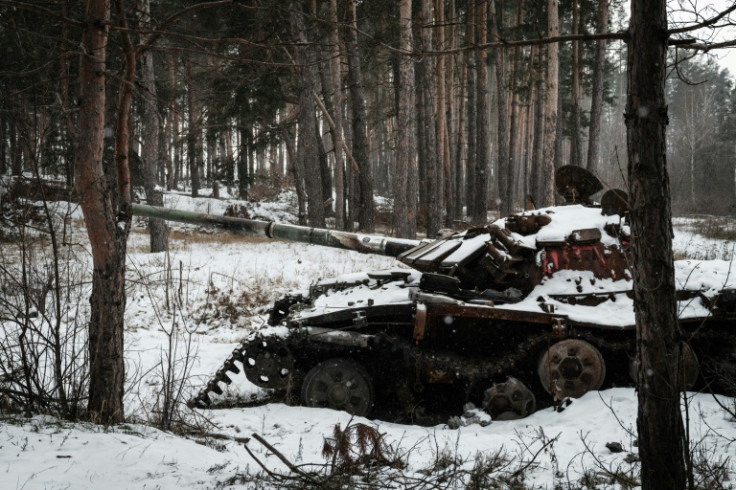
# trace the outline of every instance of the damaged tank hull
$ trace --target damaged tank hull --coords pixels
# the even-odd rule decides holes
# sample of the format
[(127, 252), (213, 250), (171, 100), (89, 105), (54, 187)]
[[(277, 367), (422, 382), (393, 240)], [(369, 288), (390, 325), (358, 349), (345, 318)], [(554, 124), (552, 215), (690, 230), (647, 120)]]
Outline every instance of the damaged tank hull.
[[(568, 314), (547, 313), (560, 298), (539, 298), (539, 312), (492, 304), (476, 304), (421, 290), (422, 274), (413, 273), (399, 279), (395, 270), (382, 275), (366, 275), (362, 281), (319, 283), (308, 296), (287, 297), (276, 304), (272, 313), (273, 332), (265, 331), (240, 345), (227, 364), (241, 365), (250, 381), (263, 388), (272, 389), (286, 400), (310, 406), (340, 409), (359, 415), (372, 414), (397, 421), (432, 422), (434, 417), (457, 413), (466, 401), (481, 406), (495, 418), (519, 418), (543, 407), (605, 387), (633, 385), (631, 373), (635, 351), (635, 325), (592, 323)], [(687, 386), (729, 389), (727, 371), (736, 362), (732, 329), (735, 313), (721, 311), (710, 317), (685, 319), (682, 324), (692, 349), (701, 359), (686, 358)], [(223, 368), (194, 402), (200, 407), (209, 406), (208, 392), (228, 382), (233, 372)], [(561, 304), (594, 308), (602, 306), (602, 298), (579, 294), (563, 298)], [(629, 293), (621, 291), (604, 300), (625, 303)], [(696, 294), (682, 294), (684, 302), (691, 302)], [(284, 307), (292, 311), (284, 320)], [(580, 304), (587, 300), (596, 306)]]
[[(431, 416), (458, 413), (467, 401), (483, 407), (494, 419), (522, 418), (540, 407), (558, 404), (602, 387), (632, 385), (635, 371), (635, 325), (625, 196), (620, 190), (604, 194), (601, 206), (590, 204), (589, 194), (600, 189), (596, 177), (575, 174), (580, 170), (566, 169), (559, 192), (567, 197), (569, 205), (519, 213), (479, 228), (421, 242), (229, 218), (222, 226), (240, 231), (393, 256), (411, 268), (352, 275), (313, 284), (309, 291), (284, 295), (272, 308), (268, 326), (241, 343), (190, 405), (207, 408), (241, 370), (251, 382), (293, 403), (345, 410), (353, 414), (419, 422), (437, 421)], [(682, 336), (682, 388), (733, 390), (736, 377), (736, 281), (724, 272), (728, 265), (714, 262), (677, 263), (678, 307)], [(201, 224), (203, 217), (181, 214), (164, 218)], [(136, 208), (136, 213), (162, 218), (159, 210)]]

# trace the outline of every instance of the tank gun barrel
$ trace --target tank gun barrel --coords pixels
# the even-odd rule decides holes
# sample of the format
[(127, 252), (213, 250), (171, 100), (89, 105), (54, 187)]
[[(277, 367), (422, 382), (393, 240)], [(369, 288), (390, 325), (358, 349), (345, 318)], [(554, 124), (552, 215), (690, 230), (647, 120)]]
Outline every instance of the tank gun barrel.
[(291, 241), (300, 242), (356, 251), (371, 254), (378, 254), (395, 257), (419, 245), (420, 241), (416, 240), (402, 239), (355, 233), (259, 220), (215, 215), (137, 204), (133, 204), (133, 215), (191, 224), (210, 226), (229, 230), (235, 232)]

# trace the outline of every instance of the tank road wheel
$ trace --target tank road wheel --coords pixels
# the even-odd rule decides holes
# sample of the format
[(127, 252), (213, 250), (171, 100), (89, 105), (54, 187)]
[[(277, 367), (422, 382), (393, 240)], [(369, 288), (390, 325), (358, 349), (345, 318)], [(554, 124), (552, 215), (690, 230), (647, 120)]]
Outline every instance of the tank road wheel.
[(373, 405), (373, 388), (371, 379), (365, 368), (356, 362), (347, 359), (338, 358), (325, 361), (313, 367), (307, 374), (302, 385), (302, 401), (305, 406), (312, 407), (321, 407), (344, 410), (354, 415), (366, 416), (369, 412)]
[(497, 383), (484, 392), (483, 409), (491, 416), (493, 420), (514, 420), (523, 418), (534, 412), (536, 407), (535, 398), (533, 394), (522, 382), (515, 378), (510, 377), (503, 383)]
[(281, 389), (287, 387), (294, 365), (293, 355), (286, 345), (279, 338), (262, 338), (248, 344), (243, 353), (242, 362), (248, 380), (262, 388)]
[(569, 397), (578, 398), (589, 391), (600, 389), (606, 374), (605, 363), (602, 355), (598, 349), (586, 341), (577, 339), (565, 339), (551, 346), (544, 354), (540, 360), (538, 367), (538, 374), (544, 389), (558, 400)]

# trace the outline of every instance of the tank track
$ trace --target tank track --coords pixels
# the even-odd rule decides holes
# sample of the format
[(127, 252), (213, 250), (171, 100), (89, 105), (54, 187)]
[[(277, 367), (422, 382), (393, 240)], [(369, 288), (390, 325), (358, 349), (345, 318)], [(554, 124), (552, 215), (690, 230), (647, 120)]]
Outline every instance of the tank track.
[[(212, 405), (211, 392), (221, 396), (224, 392), (222, 384), (227, 386), (233, 383), (231, 376), (240, 374), (242, 369), (250, 382), (262, 388), (278, 391), (283, 390), (289, 387), (294, 366), (294, 358), (285, 338), (273, 335), (257, 335), (241, 342), (232, 352), (198, 394), (188, 401), (187, 405), (191, 408), (207, 408)], [(292, 336), (290, 340), (295, 342), (296, 337)]]
[(236, 374), (241, 374), (241, 370), (235, 363), (237, 360), (242, 365), (245, 361), (245, 353), (256, 339), (243, 341), (233, 350), (231, 355), (225, 360), (223, 364), (206, 384), (204, 388), (199, 391), (197, 395), (190, 399), (187, 403), (187, 407), (201, 409), (208, 408), (212, 405), (211, 392), (219, 395), (223, 395), (223, 390), (219, 383), (221, 382), (228, 386), (233, 382), (228, 373)]
[[(233, 375), (246, 375), (249, 381), (262, 388), (275, 390), (268, 398), (250, 402), (255, 405), (279, 400), (287, 392), (295, 362), (289, 346), (293, 349), (299, 344), (299, 335), (285, 338), (265, 335), (257, 335), (241, 342), (204, 386), (187, 404), (190, 408), (205, 409), (213, 405), (212, 394), (223, 395), (225, 388), (233, 383)], [(405, 361), (408, 369), (406, 382), (417, 386), (421, 378), (438, 380), (449, 373), (461, 373), (469, 388), (488, 381), (489, 377), (500, 379), (505, 372), (517, 377), (519, 369), (529, 370), (530, 353), (539, 352), (559, 340), (546, 332), (534, 332), (516, 341), (514, 347), (507, 350), (504, 355), (492, 359), (462, 356), (452, 352), (433, 349), (413, 351), (410, 345), (394, 339), (398, 344), (387, 350), (409, 354)], [(613, 352), (626, 352), (631, 346), (628, 341), (605, 340), (592, 331), (577, 331), (574, 336)], [(407, 400), (414, 399), (409, 393), (405, 393)], [(526, 383), (531, 383), (532, 379), (526, 379)], [(532, 370), (536, 370), (536, 365), (532, 365)], [(452, 381), (453, 376), (444, 381)]]

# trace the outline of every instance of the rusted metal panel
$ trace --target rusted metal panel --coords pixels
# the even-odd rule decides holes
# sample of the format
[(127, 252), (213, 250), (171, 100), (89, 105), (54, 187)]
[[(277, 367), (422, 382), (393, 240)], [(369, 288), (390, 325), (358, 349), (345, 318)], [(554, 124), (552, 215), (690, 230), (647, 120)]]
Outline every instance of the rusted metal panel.
[(628, 268), (631, 262), (626, 252), (621, 247), (611, 246), (605, 246), (599, 243), (566, 245), (558, 247), (546, 247), (542, 253), (542, 266), (545, 274), (550, 277), (557, 271), (565, 269), (569, 270), (592, 271), (595, 277), (614, 280), (629, 279)]

